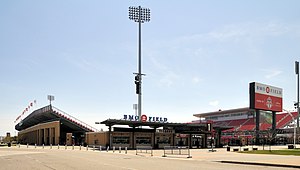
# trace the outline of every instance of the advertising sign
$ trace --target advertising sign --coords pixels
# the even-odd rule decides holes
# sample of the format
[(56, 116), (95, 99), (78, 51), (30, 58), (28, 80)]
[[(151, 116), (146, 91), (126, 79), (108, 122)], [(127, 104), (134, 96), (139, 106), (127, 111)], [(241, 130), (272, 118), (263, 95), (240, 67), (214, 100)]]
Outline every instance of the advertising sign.
[(250, 107), (251, 109), (255, 109), (280, 112), (282, 111), (282, 98), (283, 90), (280, 88), (267, 85), (255, 82), (251, 82), (253, 83), (250, 83)]

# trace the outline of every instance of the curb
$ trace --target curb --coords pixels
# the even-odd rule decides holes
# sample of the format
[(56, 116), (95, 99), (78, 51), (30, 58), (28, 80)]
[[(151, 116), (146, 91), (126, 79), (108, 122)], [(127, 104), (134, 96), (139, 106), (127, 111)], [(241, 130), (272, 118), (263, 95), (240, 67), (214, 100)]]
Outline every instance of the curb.
[(291, 165), (279, 164), (265, 163), (253, 162), (249, 162), (233, 161), (216, 161), (219, 162), (224, 163), (239, 164), (254, 165), (268, 166), (277, 167), (293, 168), (300, 168), (300, 166), (298, 165)]

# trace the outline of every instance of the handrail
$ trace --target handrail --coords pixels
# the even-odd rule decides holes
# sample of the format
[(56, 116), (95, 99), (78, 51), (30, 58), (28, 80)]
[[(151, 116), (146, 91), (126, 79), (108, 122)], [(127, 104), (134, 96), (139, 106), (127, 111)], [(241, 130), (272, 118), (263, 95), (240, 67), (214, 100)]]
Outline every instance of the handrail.
[(79, 123), (83, 125), (84, 125), (84, 127), (91, 130), (95, 132), (98, 132), (99, 130), (95, 128), (80, 120), (61, 110), (53, 106), (52, 107), (53, 110), (58, 112), (70, 119), (74, 120), (75, 121), (77, 122), (75, 123)]

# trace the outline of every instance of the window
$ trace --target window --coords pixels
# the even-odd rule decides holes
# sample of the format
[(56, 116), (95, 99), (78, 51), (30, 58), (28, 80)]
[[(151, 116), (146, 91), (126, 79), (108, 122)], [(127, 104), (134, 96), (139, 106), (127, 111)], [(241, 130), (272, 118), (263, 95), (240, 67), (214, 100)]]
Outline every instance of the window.
[(163, 136), (158, 138), (157, 139), (157, 143), (160, 144), (170, 144), (170, 137), (167, 137)]
[(136, 137), (136, 144), (151, 144), (151, 137)]
[(114, 136), (113, 139), (112, 143), (113, 141), (113, 144), (129, 144), (129, 137), (125, 136)]

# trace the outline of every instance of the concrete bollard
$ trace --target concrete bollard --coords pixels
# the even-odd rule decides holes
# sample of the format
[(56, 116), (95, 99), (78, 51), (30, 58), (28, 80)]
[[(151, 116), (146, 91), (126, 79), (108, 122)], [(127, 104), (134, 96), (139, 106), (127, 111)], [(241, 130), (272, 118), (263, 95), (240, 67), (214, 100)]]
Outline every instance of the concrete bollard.
[(102, 146), (101, 147), (100, 145), (99, 150), (102, 151)]
[(67, 145), (65, 145), (65, 150), (67, 150)]
[(43, 150), (44, 148), (44, 143), (42, 146)]
[(81, 150), (81, 144), (79, 147), (79, 150)]
[(115, 151), (115, 146), (113, 146), (113, 154)]
[(109, 149), (109, 145), (107, 148), (107, 153)]
[(88, 152), (88, 146), (87, 144), (86, 149)]
[(29, 145), (27, 142), (27, 147), (28, 149)]
[(20, 144), (18, 146), (20, 149)]
[(119, 153), (121, 153), (121, 147), (119, 147)]
[(35, 145), (35, 149), (37, 147), (36, 143)]
[(125, 147), (125, 154), (127, 154), (127, 147)]
[(58, 145), (58, 150), (59, 148), (59, 143)]
[(93, 145), (93, 151), (95, 151), (95, 145)]
[(74, 143), (72, 146), (72, 150), (74, 150)]
[(50, 144), (50, 149), (52, 149), (52, 144)]

